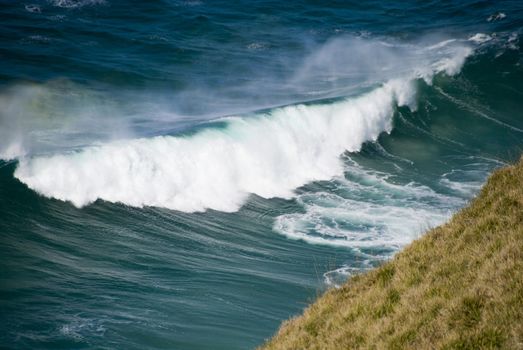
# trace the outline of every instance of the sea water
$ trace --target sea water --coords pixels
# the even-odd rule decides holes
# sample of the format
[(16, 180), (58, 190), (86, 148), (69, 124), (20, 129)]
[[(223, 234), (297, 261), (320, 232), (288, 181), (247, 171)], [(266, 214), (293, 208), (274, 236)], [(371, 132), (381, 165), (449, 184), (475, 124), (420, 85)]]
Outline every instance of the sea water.
[(35, 0), (27, 2), (0, 1), (0, 346), (6, 348), (249, 349), (273, 335), (282, 321), (301, 312), (319, 293), (384, 262), (426, 230), (440, 224), (475, 197), (491, 171), (519, 158), (523, 147), (523, 62), (522, 49), (523, 3), (516, 1), (405, 2), (305, 1), (205, 1)]

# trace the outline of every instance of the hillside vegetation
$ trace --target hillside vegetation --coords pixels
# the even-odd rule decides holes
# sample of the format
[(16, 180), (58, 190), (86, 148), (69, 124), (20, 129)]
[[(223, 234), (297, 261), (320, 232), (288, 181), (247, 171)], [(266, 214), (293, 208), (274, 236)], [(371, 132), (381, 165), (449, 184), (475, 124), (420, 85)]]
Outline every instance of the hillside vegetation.
[(276, 335), (260, 349), (492, 349), (523, 349), (523, 157), (518, 164), (495, 171), (477, 197), (470, 205), (459, 212), (446, 224), (431, 230), (396, 255), (391, 261), (368, 273), (355, 276), (340, 288), (328, 291), (304, 311), (303, 315), (284, 322)]

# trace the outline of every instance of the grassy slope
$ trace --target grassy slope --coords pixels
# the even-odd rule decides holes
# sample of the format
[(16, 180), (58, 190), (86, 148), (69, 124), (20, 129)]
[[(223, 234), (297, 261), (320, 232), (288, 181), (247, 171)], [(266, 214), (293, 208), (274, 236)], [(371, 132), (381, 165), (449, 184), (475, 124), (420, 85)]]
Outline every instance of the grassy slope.
[(341, 288), (328, 291), (304, 311), (303, 315), (285, 322), (273, 339), (267, 342), (261, 349), (349, 349), (353, 348), (388, 349), (486, 349), (490, 348), (523, 349), (523, 157), (518, 164), (497, 171), (491, 176), (478, 197), (469, 206), (455, 215), (448, 224), (433, 229), (399, 253), (389, 262), (371, 272), (353, 277)]

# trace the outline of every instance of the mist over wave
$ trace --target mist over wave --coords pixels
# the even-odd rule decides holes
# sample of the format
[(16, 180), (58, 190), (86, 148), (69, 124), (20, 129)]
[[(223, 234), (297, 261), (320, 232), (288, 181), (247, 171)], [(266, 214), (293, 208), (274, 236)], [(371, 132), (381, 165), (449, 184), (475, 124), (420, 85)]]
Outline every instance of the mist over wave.
[[(253, 111), (326, 99), (360, 95), (390, 80), (414, 77), (431, 77), (434, 71), (444, 70), (450, 73), (462, 64), (464, 57), (468, 55), (467, 42), (463, 40), (447, 39), (442, 35), (406, 43), (386, 37), (371, 38), (342, 36), (329, 40), (324, 44), (311, 45), (299, 54), (283, 58), (270, 56), (266, 69), (246, 72), (248, 79), (227, 80), (227, 76), (234, 75), (234, 71), (226, 71), (218, 78), (210, 77), (204, 72), (200, 72), (201, 79), (188, 79), (183, 81), (183, 87), (174, 89), (148, 89), (144, 90), (116, 89), (99, 84), (88, 86), (63, 78), (49, 80), (43, 83), (28, 83), (18, 82), (0, 88), (0, 101), (3, 107), (0, 114), (0, 158), (6, 159), (62, 152), (119, 139), (127, 139), (179, 133), (200, 123), (225, 116), (252, 114)], [(230, 70), (237, 70), (241, 67), (231, 67)]]

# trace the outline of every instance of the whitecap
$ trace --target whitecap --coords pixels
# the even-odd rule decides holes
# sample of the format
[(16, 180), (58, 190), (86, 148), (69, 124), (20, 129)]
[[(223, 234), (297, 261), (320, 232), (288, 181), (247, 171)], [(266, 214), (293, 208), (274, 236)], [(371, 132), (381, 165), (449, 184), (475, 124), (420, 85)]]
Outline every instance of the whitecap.
[(25, 5), (25, 9), (29, 12), (34, 13), (41, 13), (42, 11), (40, 6), (36, 4), (27, 4), (29, 5)]
[(71, 9), (76, 8), (80, 8), (86, 6), (91, 6), (105, 4), (105, 0), (50, 0), (50, 3), (54, 6), (63, 8), (67, 8)]
[(490, 35), (482, 33), (476, 33), (475, 35), (471, 36), (470, 36), (468, 40), (478, 44), (481, 44), (489, 41), (493, 39), (492, 38)]
[(490, 22), (501, 20), (507, 17), (507, 15), (505, 13), (501, 12), (497, 12), (491, 15), (487, 18), (487, 21)]

